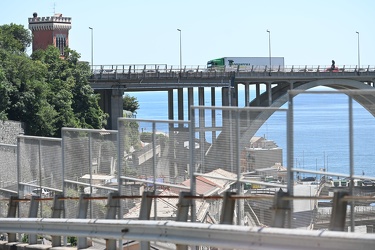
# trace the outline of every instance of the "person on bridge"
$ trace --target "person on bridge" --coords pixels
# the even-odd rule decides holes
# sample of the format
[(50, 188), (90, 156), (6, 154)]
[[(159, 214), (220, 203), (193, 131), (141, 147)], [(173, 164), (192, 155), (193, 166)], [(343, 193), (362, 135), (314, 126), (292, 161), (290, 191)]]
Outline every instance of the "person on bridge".
[(335, 70), (335, 62), (336, 61), (332, 60), (331, 70)]

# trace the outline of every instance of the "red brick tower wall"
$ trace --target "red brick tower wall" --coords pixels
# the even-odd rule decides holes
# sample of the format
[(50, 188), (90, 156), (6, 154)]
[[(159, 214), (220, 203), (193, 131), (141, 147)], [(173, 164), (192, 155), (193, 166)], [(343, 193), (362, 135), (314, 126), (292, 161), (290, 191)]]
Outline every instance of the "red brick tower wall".
[(69, 47), (69, 31), (71, 28), (71, 17), (63, 17), (62, 14), (56, 14), (51, 17), (38, 17), (36, 12), (34, 13), (32, 18), (29, 18), (29, 28), (32, 32), (33, 38), (32, 47), (32, 51), (40, 49), (46, 49), (49, 45), (53, 45), (59, 48), (62, 56), (64, 53), (64, 47)]
[(44, 50), (45, 49), (50, 45), (55, 45), (54, 39), (53, 32), (52, 30), (39, 30), (31, 32), (33, 36), (32, 47), (32, 51), (34, 52), (35, 50), (42, 49)]

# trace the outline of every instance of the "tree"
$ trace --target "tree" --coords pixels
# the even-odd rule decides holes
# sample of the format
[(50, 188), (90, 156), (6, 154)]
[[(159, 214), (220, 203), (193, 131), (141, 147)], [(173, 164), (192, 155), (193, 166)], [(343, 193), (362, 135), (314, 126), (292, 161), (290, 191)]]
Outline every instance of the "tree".
[(30, 33), (19, 25), (12, 24), (0, 26), (0, 120), (9, 119), (24, 122), (26, 126), (26, 134), (31, 135), (60, 137), (62, 127), (90, 128), (99, 129), (103, 127), (108, 116), (99, 107), (99, 97), (90, 86), (88, 80), (90, 73), (89, 65), (79, 61), (80, 55), (73, 50), (65, 48), (65, 59), (61, 59), (59, 50), (55, 46), (50, 46), (45, 50), (37, 50), (29, 57), (25, 52), (31, 41)]
[(23, 27), (22, 25), (11, 24), (9, 25), (4, 25), (0, 26), (0, 48), (2, 48), (9, 51), (18, 53), (22, 53), (26, 52), (26, 50), (30, 45), (32, 41), (32, 38), (30, 32)]
[(135, 111), (139, 109), (139, 104), (137, 98), (129, 95), (130, 94), (125, 94), (125, 96), (123, 98), (123, 109), (129, 111), (133, 113), (138, 113)]

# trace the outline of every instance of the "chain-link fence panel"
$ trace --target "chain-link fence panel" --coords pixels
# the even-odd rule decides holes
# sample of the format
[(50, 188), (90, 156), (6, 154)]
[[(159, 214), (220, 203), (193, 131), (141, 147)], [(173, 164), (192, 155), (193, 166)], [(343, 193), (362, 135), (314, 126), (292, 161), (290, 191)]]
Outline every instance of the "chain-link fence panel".
[[(179, 121), (144, 120), (127, 118), (119, 119), (118, 130), (119, 128), (119, 154), (122, 184), (121, 187), (121, 194), (127, 196), (139, 196), (145, 191), (153, 192), (156, 195), (176, 196), (176, 198), (158, 198), (153, 200), (151, 211), (151, 217), (159, 219), (175, 219), (178, 201), (177, 196), (181, 190), (190, 190), (190, 174), (189, 166), (191, 161), (189, 147), (189, 122)], [(122, 208), (122, 217), (135, 219), (139, 218), (141, 202), (140, 198), (134, 199), (129, 198), (123, 201)]]
[[(22, 135), (17, 137), (18, 143), (18, 151), (19, 197), (30, 198), (33, 196), (38, 196), (42, 198), (49, 198), (56, 194), (61, 193), (63, 180), (62, 175), (61, 139), (54, 138), (27, 136)], [(40, 203), (38, 216), (47, 218), (51, 216), (51, 201), (45, 200)], [(19, 217), (28, 217), (29, 206), (28, 202), (20, 203)]]
[(4, 144), (0, 144), (0, 169), (1, 173), (0, 178), (0, 217), (6, 217), (8, 209), (8, 199), (12, 196), (17, 196), (18, 191), (17, 168), (17, 146), (15, 145)]
[[(105, 130), (86, 129), (62, 128), (63, 149), (64, 189), (65, 196), (75, 197), (77, 198), (83, 193), (89, 194), (93, 197), (100, 197), (107, 196), (109, 192), (118, 191), (117, 172), (117, 131)], [(107, 201), (104, 197), (103, 199), (91, 199), (89, 207), (88, 218), (105, 218)], [(65, 201), (65, 216), (68, 218), (76, 218), (78, 211), (78, 199)]]
[[(286, 191), (287, 175), (285, 160), (287, 145), (286, 125), (287, 117), (286, 109), (271, 108), (265, 107), (261, 108), (211, 107), (198, 106), (191, 109), (194, 139), (196, 144), (194, 152), (194, 187), (197, 195), (220, 195), (226, 192), (234, 192), (238, 194), (269, 196), (264, 199), (256, 199), (255, 201), (238, 199), (237, 203), (236, 223), (252, 225), (270, 225), (272, 218), (272, 197), (280, 187)], [(208, 213), (216, 222), (220, 221), (222, 201), (209, 201)]]
[[(332, 229), (333, 224), (339, 220), (346, 226), (342, 229), (346, 231), (354, 231), (369, 232), (368, 228), (372, 228), (374, 223), (374, 202), (365, 198), (375, 196), (375, 172), (373, 148), (375, 147), (375, 136), (373, 132), (375, 128), (375, 92), (371, 90), (329, 91), (299, 91), (295, 90), (289, 92), (289, 108), (292, 114), (290, 122), (291, 135), (293, 140), (293, 157), (290, 164), (293, 169), (293, 194), (296, 198), (293, 204), (292, 228), (312, 229), (321, 230)], [(334, 196), (339, 193), (353, 197), (349, 200), (343, 199), (336, 203)], [(310, 200), (302, 199), (298, 200), (298, 196), (312, 196)], [(333, 210), (340, 207), (341, 211)]]

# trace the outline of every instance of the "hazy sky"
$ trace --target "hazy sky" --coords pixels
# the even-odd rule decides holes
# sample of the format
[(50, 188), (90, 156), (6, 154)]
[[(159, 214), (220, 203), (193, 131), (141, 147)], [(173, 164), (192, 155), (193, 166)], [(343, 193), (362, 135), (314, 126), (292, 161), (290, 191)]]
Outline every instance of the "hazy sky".
[(173, 0), (132, 0), (109, 0), (105, 1), (91, 0), (2, 0), (0, 11), (0, 24), (21, 24), (28, 28), (28, 19), (35, 11), (40, 16), (51, 16), (55, 13), (61, 13), (67, 17), (72, 17), (72, 28), (70, 32), (70, 47), (80, 53), (82, 60), (91, 62), (91, 31), (88, 27), (93, 27), (94, 55), (94, 64), (157, 64), (180, 65), (180, 35), (177, 29), (181, 29), (182, 41), (182, 65), (204, 65), (211, 59), (228, 56), (269, 56), (269, 34), (266, 30), (271, 30), (271, 55), (285, 57), (285, 65), (330, 65), (333, 58), (337, 65), (358, 65), (358, 30), (360, 45), (360, 65), (375, 65), (375, 16), (375, 0), (317, 0), (313, 1), (269, 0), (265, 1), (237, 0), (191, 0), (187, 1)]

